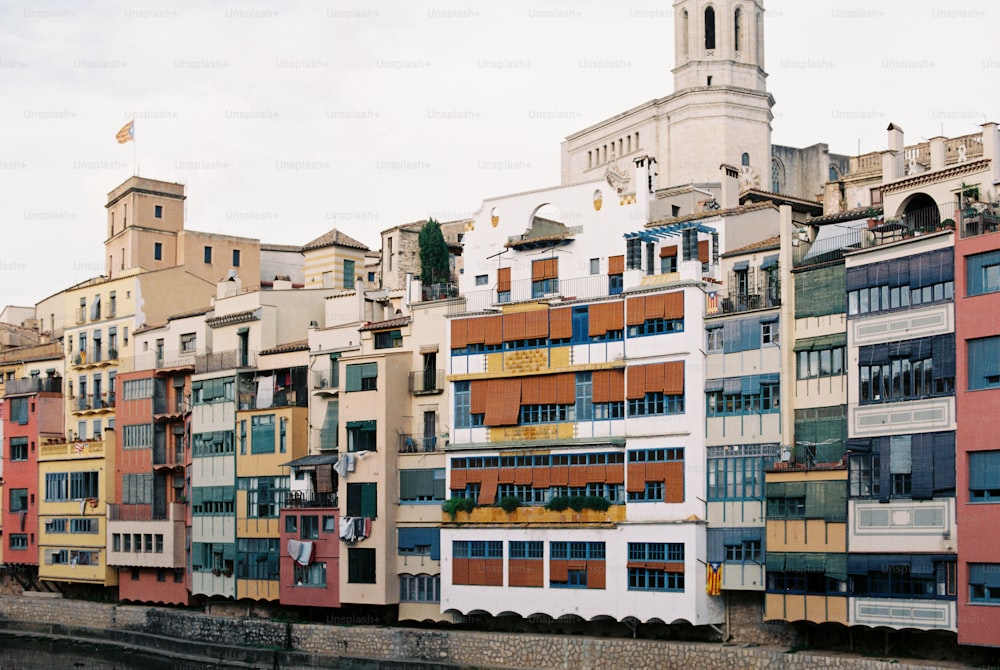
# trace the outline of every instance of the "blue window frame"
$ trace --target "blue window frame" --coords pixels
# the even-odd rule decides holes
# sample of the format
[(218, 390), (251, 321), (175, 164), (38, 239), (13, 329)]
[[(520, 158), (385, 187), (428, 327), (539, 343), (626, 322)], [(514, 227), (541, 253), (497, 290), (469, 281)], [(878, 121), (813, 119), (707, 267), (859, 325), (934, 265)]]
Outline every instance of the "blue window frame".
[(453, 558), (478, 558), (499, 559), (503, 558), (503, 541), (456, 541), (453, 541)]
[(1000, 388), (1000, 336), (995, 336), (984, 338), (967, 340), (968, 350), (968, 368), (969, 390), (976, 390), (996, 388)]
[(1000, 605), (1000, 564), (969, 563), (969, 572), (970, 601), (974, 603)]
[(454, 411), (455, 415), (454, 419), (456, 428), (469, 428), (482, 425), (484, 416), (481, 414), (470, 414), (471, 402), (471, 383), (467, 381), (455, 382), (453, 387), (455, 407)]
[(684, 328), (684, 319), (673, 319), (654, 318), (646, 319), (642, 325), (628, 326), (628, 337), (638, 337), (683, 332)]
[(996, 250), (966, 257), (967, 284), (967, 295), (973, 296), (1000, 291), (1000, 251)]
[(508, 550), (510, 559), (543, 559), (543, 547), (544, 543), (541, 541), (510, 541)]
[(968, 453), (969, 475), (969, 486), (970, 502), (1000, 503), (1000, 450), (988, 451), (972, 452)]
[(678, 414), (684, 413), (684, 395), (666, 395), (661, 392), (647, 392), (643, 399), (628, 399), (628, 413), (630, 417)]
[(764, 500), (764, 468), (772, 466), (779, 456), (779, 444), (771, 445), (734, 445), (723, 447), (709, 447), (707, 462), (707, 497), (709, 501), (730, 500)]
[(604, 542), (550, 542), (550, 559), (559, 560), (605, 560), (606, 550)]
[(620, 295), (623, 291), (623, 274), (613, 274), (608, 276), (608, 291), (609, 295)]
[(628, 590), (638, 590), (672, 592), (684, 592), (684, 572), (669, 572), (652, 568), (628, 568)]

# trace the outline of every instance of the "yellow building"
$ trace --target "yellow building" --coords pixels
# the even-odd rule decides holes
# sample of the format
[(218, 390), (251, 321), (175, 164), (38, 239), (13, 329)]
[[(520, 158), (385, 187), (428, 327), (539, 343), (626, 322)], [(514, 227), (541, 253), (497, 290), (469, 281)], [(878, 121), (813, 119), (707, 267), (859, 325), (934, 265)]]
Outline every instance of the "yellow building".
[(370, 249), (365, 245), (334, 229), (303, 245), (305, 288), (355, 288), (357, 277), (364, 279), (366, 253)]
[(39, 578), (44, 580), (82, 582), (106, 586), (117, 586), (117, 571), (108, 565), (106, 544), (106, 516), (109, 503), (116, 503), (114, 478), (116, 448), (114, 432), (106, 431), (102, 440), (60, 442), (40, 445), (38, 470), (39, 484)]

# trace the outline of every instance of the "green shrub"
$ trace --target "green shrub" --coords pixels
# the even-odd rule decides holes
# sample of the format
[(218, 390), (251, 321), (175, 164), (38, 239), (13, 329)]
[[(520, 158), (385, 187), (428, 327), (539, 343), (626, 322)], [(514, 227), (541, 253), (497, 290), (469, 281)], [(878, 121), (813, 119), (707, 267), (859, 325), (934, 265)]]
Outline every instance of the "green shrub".
[(552, 511), (560, 512), (566, 510), (569, 505), (569, 498), (565, 496), (557, 496), (552, 498), (545, 504), (545, 508)]
[(471, 498), (454, 497), (449, 499), (442, 504), (442, 509), (450, 516), (453, 521), (456, 518), (457, 512), (461, 511), (469, 513), (473, 511), (477, 506), (475, 501)]
[(498, 504), (506, 513), (510, 513), (517, 509), (522, 504), (519, 498), (515, 496), (506, 496), (501, 498)]
[(568, 500), (569, 507), (573, 510), (579, 512), (586, 508), (587, 496), (570, 496)]
[(597, 511), (607, 511), (610, 506), (610, 501), (600, 496), (587, 496), (586, 498), (585, 507)]

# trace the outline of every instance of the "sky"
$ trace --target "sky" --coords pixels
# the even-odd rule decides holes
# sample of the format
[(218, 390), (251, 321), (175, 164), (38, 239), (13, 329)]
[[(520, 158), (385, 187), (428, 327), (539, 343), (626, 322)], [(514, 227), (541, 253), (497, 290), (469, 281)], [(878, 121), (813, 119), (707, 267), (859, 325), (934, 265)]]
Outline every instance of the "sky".
[[(105, 195), (132, 174), (186, 184), (186, 227), (197, 230), (259, 238), (262, 242), (301, 245), (334, 227), (376, 249), (381, 230), (430, 216), (449, 221), (475, 214), (484, 198), (559, 184), (560, 143), (565, 136), (633, 106), (672, 93), (673, 21), (671, 0), (617, 0), (613, 2), (326, 1), (257, 3), (152, 0), (61, 2), (3, 0), (0, 14), (0, 306), (32, 304), (82, 280), (104, 273)], [(908, 145), (933, 136), (974, 133), (985, 120), (1000, 121), (1000, 54), (993, 47), (1000, 6), (992, 0), (765, 0), (765, 66), (775, 103), (772, 142), (801, 147), (824, 141), (835, 154), (884, 150), (890, 121), (904, 128)], [(134, 117), (136, 142), (119, 145), (114, 134)]]

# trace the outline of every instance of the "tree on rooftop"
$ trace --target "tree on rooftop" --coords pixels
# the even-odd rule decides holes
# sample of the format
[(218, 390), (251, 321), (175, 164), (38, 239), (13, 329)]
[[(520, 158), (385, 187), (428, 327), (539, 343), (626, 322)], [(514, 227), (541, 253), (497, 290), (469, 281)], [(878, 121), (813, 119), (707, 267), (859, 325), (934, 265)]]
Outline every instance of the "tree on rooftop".
[(424, 285), (447, 282), (450, 276), (449, 252), (438, 222), (431, 218), (421, 229), (418, 236), (419, 251), (421, 268), (421, 279)]

